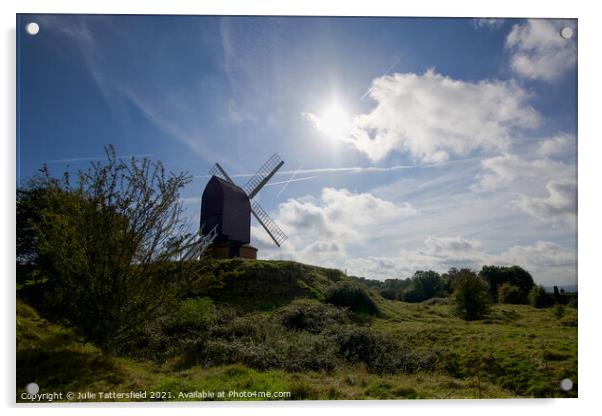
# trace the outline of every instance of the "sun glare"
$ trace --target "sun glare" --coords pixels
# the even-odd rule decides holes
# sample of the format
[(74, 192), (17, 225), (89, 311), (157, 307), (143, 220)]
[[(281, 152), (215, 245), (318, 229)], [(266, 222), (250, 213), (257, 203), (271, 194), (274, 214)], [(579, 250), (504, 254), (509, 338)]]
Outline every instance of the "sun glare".
[(317, 124), (318, 129), (324, 134), (330, 138), (335, 139), (343, 139), (349, 132), (351, 123), (350, 118), (343, 108), (336, 104), (334, 104), (329, 107), (319, 116), (319, 120)]

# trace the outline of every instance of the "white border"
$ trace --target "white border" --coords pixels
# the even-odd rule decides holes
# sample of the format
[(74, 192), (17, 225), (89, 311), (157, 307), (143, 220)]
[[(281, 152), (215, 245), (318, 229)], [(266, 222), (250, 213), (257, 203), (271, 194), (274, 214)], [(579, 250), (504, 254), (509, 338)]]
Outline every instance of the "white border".
[[(0, 304), (2, 315), (0, 395), (3, 407), (7, 407), (8, 413), (62, 415), (105, 414), (109, 411), (115, 414), (190, 414), (194, 412), (227, 414), (290, 415), (305, 415), (309, 412), (323, 414), (337, 412), (363, 416), (372, 409), (381, 414), (419, 413), (452, 415), (487, 414), (506, 416), (517, 411), (544, 412), (551, 415), (584, 414), (592, 413), (597, 404), (600, 368), (599, 301), (602, 297), (599, 237), (601, 233), (599, 215), (602, 210), (599, 183), (602, 134), (598, 120), (602, 119), (600, 102), (601, 92), (598, 78), (602, 73), (600, 47), (602, 21), (591, 2), (565, 1), (527, 2), (523, 0), (509, 0), (493, 2), (464, 0), (389, 2), (382, 0), (354, 1), (294, 0), (290, 1), (248, 0), (197, 1), (191, 0), (149, 0), (141, 1), (107, 0), (100, 2), (69, 0), (22, 0), (2, 2), (2, 66), (3, 93), (0, 114), (4, 135), (2, 143), (1, 217), (3, 234), (0, 262), (3, 266), (3, 300)], [(106, 405), (102, 406), (88, 405), (24, 407), (16, 408), (12, 403), (15, 396), (14, 375), (15, 322), (14, 317), (14, 261), (15, 125), (15, 13), (108, 13), (131, 14), (338, 15), (375, 16), (384, 15), (462, 17), (567, 17), (579, 19), (579, 285), (580, 292), (579, 343), (579, 399), (569, 400), (423, 401), (392, 402), (388, 401), (370, 402), (223, 403), (168, 404), (163, 407), (156, 404)]]

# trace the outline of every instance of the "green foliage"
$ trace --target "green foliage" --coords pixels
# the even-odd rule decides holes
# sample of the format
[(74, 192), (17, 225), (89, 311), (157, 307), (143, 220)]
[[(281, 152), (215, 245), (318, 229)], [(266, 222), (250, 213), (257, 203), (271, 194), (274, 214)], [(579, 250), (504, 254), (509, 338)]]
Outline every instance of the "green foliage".
[[(289, 305), (273, 311), (245, 314), (205, 300), (194, 302), (184, 299), (185, 306), (172, 308), (165, 312), (168, 317), (158, 331), (165, 340), (181, 340), (168, 360), (148, 361), (143, 350), (130, 350), (130, 356), (107, 357), (91, 344), (83, 344), (74, 332), (41, 319), (33, 308), (17, 301), (17, 389), (20, 394), (24, 385), (35, 379), (42, 387), (42, 391), (172, 391), (177, 397), (178, 391), (227, 390), (294, 391), (298, 398), (327, 399), (363, 399), (517, 397), (576, 397), (578, 388), (576, 310), (566, 307), (564, 317), (559, 321), (551, 310), (541, 310), (521, 305), (493, 305), (491, 321), (465, 323), (450, 315), (453, 305), (441, 304), (434, 305), (387, 302), (397, 318), (374, 317), (369, 327), (346, 322), (329, 324), (318, 333), (287, 329), (280, 320), (289, 310)], [(180, 313), (189, 310), (213, 311), (210, 327), (180, 328), (178, 333), (166, 334), (177, 315), (194, 316), (198, 314)], [(566, 376), (575, 382), (574, 390), (565, 393), (558, 388), (558, 381)], [(364, 348), (365, 344), (374, 346), (375, 352)], [(443, 312), (432, 320), (434, 310)], [(512, 315), (512, 319), (492, 319)]]
[(343, 273), (337, 270), (305, 265), (297, 262), (238, 259), (217, 259), (205, 258), (200, 262), (194, 262), (189, 272), (184, 273), (185, 280), (180, 293), (182, 297), (189, 297), (208, 296), (218, 303), (228, 303), (240, 311), (271, 310), (290, 303), (296, 299), (303, 298), (323, 299), (326, 293), (333, 285), (343, 281), (350, 281)]
[(505, 283), (518, 287), (519, 291), (515, 297), (517, 301), (512, 303), (527, 304), (529, 293), (534, 285), (533, 279), (529, 272), (518, 266), (505, 267), (503, 266), (495, 266), (483, 266), (478, 276), (482, 278), (488, 283), (491, 298), (494, 302), (498, 301), (499, 297), (498, 291), (500, 286)]
[(137, 330), (137, 326), (150, 318), (161, 307), (165, 307), (175, 293), (174, 274), (168, 280), (161, 272), (161, 264), (172, 259), (181, 249), (182, 238), (173, 238), (181, 231), (179, 191), (191, 178), (186, 175), (166, 175), (160, 162), (153, 164), (147, 159), (140, 161), (133, 159), (128, 163), (117, 158), (112, 147), (107, 147), (107, 163), (92, 162), (88, 170), (78, 172), (75, 184), (66, 172), (62, 180), (52, 178), (46, 168), (42, 169), (42, 176), (31, 181), (28, 187), (18, 191), (17, 205), (18, 215), (17, 233), (19, 244), (17, 260), (23, 264), (34, 264), (36, 273), (44, 277), (44, 297), (37, 306), (47, 315), (73, 326), (86, 341), (93, 342), (107, 352), (111, 352)]
[(181, 301), (176, 313), (172, 328), (178, 328), (190, 330), (207, 330), (212, 324), (215, 318), (215, 310), (212, 300), (208, 298), (192, 298)]
[(342, 326), (335, 331), (335, 341), (338, 348), (338, 354), (348, 362), (353, 364), (364, 363), (370, 371), (378, 373), (393, 373), (397, 372), (414, 373), (419, 371), (428, 372), (434, 369), (437, 358), (431, 351), (422, 352), (401, 344), (388, 334), (365, 327)]
[(379, 292), (381, 296), (387, 299), (394, 300), (402, 300), (404, 291), (407, 289), (411, 282), (411, 279), (387, 279), (379, 285)]
[(350, 308), (353, 312), (371, 315), (375, 315), (379, 312), (376, 304), (364, 288), (347, 282), (336, 283), (332, 288), (328, 290), (325, 297), (325, 301), (337, 306)]
[(464, 269), (459, 276), (455, 288), (454, 297), (456, 308), (456, 312), (462, 319), (469, 320), (473, 320), (480, 319), (488, 313), (490, 301), (487, 283), (470, 270)]
[(534, 286), (529, 293), (528, 300), (529, 298), (529, 303), (533, 306), (537, 308), (545, 308), (554, 305), (554, 300), (552, 296), (546, 292), (544, 287), (540, 285), (541, 286)]
[(560, 319), (565, 315), (565, 309), (564, 305), (560, 304), (556, 304), (554, 309), (554, 313), (557, 318)]
[(439, 274), (431, 270), (427, 271), (416, 271), (412, 278), (408, 288), (403, 293), (402, 300), (409, 302), (420, 302), (435, 297), (443, 297), (447, 295), (445, 283)]
[(329, 305), (314, 301), (304, 300), (300, 300), (284, 308), (280, 312), (280, 319), (283, 326), (287, 329), (301, 331), (307, 331), (313, 333), (320, 333), (325, 329), (349, 321), (349, 317), (345, 310)]
[(522, 298), (520, 292), (520, 288), (505, 281), (498, 289), (498, 302), (508, 304), (518, 304), (522, 303)]
[(252, 318), (244, 317), (236, 317), (213, 327), (206, 337), (194, 340), (183, 351), (179, 365), (184, 368), (196, 365), (218, 365), (236, 363), (242, 363), (251, 368), (264, 371), (269, 369), (278, 368), (288, 371), (331, 371), (336, 365), (336, 356), (332, 342), (324, 336), (304, 331), (288, 331), (278, 322), (263, 316), (257, 315)]

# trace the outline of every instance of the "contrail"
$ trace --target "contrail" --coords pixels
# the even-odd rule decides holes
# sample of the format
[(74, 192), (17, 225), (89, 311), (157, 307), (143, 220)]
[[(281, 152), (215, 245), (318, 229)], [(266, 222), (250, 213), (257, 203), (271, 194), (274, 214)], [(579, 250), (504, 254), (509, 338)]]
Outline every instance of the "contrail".
[(309, 180), (319, 178), (318, 174), (313, 176), (303, 177), (294, 179), (290, 179), (286, 181), (271, 182), (266, 184), (265, 186), (271, 186), (289, 183), (292, 182), (297, 182)]
[[(454, 160), (429, 164), (413, 165), (397, 165), (386, 167), (350, 167), (328, 168), (319, 168), (282, 171), (276, 172), (276, 175), (303, 174), (341, 173), (346, 174), (381, 173), (401, 170), (421, 168), (429, 168), (443, 166), (466, 163), (477, 160), (481, 160), (478, 158), (468, 158), (464, 159)], [(231, 175), (231, 177), (240, 178), (250, 177), (256, 174), (254, 173), (243, 173), (239, 174)], [(212, 175), (207, 174), (205, 175), (194, 175), (194, 178), (210, 178)], [(284, 183), (287, 181), (283, 181), (280, 183)]]
[[(103, 157), (86, 157), (70, 158), (50, 160), (44, 162), (50, 164), (53, 163), (64, 163), (75, 162), (88, 161), (107, 160), (107, 156)], [(130, 155), (124, 155), (116, 156), (117, 159), (128, 159), (132, 157), (139, 158), (148, 157), (152, 157), (152, 154), (134, 154)]]
[(279, 197), (282, 192), (286, 189), (290, 182), (294, 180), (295, 177), (299, 171), (301, 169), (302, 165), (299, 165), (299, 167), (296, 172), (294, 172), (289, 180), (285, 182), (284, 186), (281, 188), (276, 197), (277, 198)]
[[(389, 67), (381, 76), (381, 77), (386, 75), (400, 62), (401, 58), (401, 56), (399, 56), (397, 60), (391, 65)], [(364, 100), (370, 93), (374, 88), (372, 85), (360, 99), (360, 102)]]
[[(299, 169), (301, 170), (292, 171), (292, 170), (276, 172), (276, 175), (303, 174), (335, 173), (350, 173), (354, 174), (387, 172), (406, 169), (437, 166), (440, 164), (433, 164), (431, 165), (399, 165), (388, 167), (351, 167), (329, 168)], [(231, 177), (243, 178), (255, 175), (255, 173), (244, 173), (240, 174), (231, 175)], [(196, 178), (208, 178), (212, 176), (207, 174), (208, 175), (195, 175)], [(284, 183), (287, 181), (283, 181), (280, 183)]]

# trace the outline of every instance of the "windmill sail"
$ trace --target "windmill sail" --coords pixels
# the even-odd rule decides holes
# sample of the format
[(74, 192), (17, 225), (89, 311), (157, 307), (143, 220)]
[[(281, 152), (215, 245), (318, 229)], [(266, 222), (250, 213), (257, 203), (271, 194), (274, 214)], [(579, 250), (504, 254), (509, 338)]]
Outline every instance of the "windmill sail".
[(256, 201), (253, 201), (251, 205), (251, 211), (255, 217), (274, 241), (276, 245), (280, 247), (283, 242), (287, 239), (286, 235), (275, 223), (263, 209)]
[(233, 184), (234, 184), (233, 180), (232, 180), (223, 168), (218, 164), (220, 163), (215, 163), (215, 164), (208, 173), (212, 175), (216, 176), (229, 182)]
[[(215, 239), (217, 235), (217, 225), (208, 233), (200, 236), (197, 240), (185, 245), (186, 252), (181, 260), (199, 259), (207, 248), (212, 244)], [(191, 236), (191, 240), (195, 238), (195, 235)], [(201, 230), (199, 230), (200, 235)]]
[(249, 197), (251, 200), (271, 178), (284, 163), (278, 154), (274, 154), (262, 165), (253, 177), (242, 187)]

